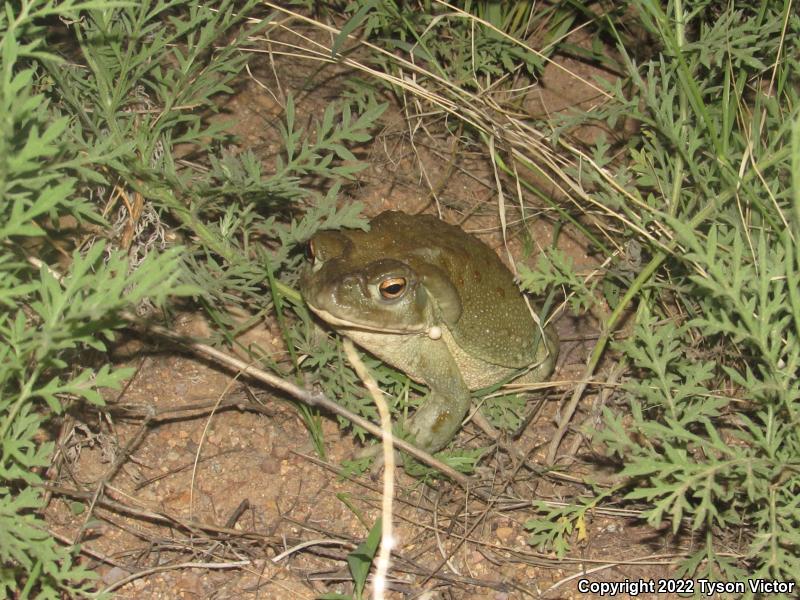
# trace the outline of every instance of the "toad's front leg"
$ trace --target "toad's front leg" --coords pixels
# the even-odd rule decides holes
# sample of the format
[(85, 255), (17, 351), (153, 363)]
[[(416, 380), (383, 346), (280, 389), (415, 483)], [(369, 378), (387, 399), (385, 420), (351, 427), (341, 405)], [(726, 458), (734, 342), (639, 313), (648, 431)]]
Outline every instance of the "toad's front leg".
[(458, 367), (449, 350), (442, 340), (428, 340), (423, 351), (415, 356), (409, 372), (414, 372), (415, 378), (428, 385), (431, 391), (429, 397), (413, 416), (408, 426), (414, 442), (417, 446), (430, 453), (440, 450), (448, 444), (458, 431), (471, 403), (471, 395)]

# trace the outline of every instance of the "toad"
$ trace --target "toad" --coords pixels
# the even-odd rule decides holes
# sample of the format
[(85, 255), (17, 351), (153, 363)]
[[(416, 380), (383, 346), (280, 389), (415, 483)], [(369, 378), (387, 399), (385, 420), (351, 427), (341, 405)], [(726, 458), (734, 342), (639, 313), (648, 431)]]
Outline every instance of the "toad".
[(551, 375), (557, 354), (557, 339), (547, 330), (543, 336), (510, 272), (493, 250), (473, 236), (430, 215), (413, 215), (389, 210), (372, 219), (369, 232), (350, 230), (319, 232), (308, 244), (313, 263), (301, 280), (301, 291), (310, 309), (326, 323), (374, 355), (430, 388), (430, 395), (414, 415), (408, 427), (416, 446), (433, 453), (447, 445), (457, 432), (471, 404), (471, 392), (506, 380), (525, 368), (518, 382), (539, 382)]

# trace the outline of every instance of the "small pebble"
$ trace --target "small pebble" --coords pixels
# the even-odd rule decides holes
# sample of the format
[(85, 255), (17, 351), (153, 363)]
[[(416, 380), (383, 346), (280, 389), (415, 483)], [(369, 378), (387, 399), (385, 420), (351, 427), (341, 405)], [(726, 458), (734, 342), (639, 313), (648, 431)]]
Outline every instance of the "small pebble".
[(496, 531), (496, 535), (499, 540), (506, 542), (512, 537), (514, 530), (510, 527), (499, 527)]
[(272, 456), (278, 461), (286, 459), (289, 455), (289, 448), (285, 446), (278, 445), (273, 449)]
[(279, 461), (271, 457), (268, 458), (264, 458), (259, 464), (259, 467), (262, 472), (269, 474), (279, 474), (281, 465)]

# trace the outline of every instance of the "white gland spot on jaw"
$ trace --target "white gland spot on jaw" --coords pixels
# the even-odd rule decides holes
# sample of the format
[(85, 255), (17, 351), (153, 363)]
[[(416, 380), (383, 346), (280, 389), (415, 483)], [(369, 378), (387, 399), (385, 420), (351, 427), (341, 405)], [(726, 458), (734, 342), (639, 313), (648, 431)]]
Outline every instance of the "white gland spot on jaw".
[(439, 340), (442, 336), (442, 329), (438, 326), (432, 326), (427, 333), (428, 337), (433, 340)]

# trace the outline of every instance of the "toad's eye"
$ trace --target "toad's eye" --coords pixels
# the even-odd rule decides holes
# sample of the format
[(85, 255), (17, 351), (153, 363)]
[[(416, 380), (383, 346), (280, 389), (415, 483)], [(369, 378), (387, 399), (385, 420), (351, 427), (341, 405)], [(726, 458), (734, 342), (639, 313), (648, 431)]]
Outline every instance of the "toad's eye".
[(306, 258), (312, 262), (315, 262), (316, 256), (316, 249), (313, 240), (309, 240), (306, 246)]
[(394, 277), (392, 278), (387, 278), (379, 284), (379, 289), (381, 294), (384, 299), (391, 300), (399, 298), (404, 292), (407, 286), (407, 282), (405, 278), (399, 277)]

